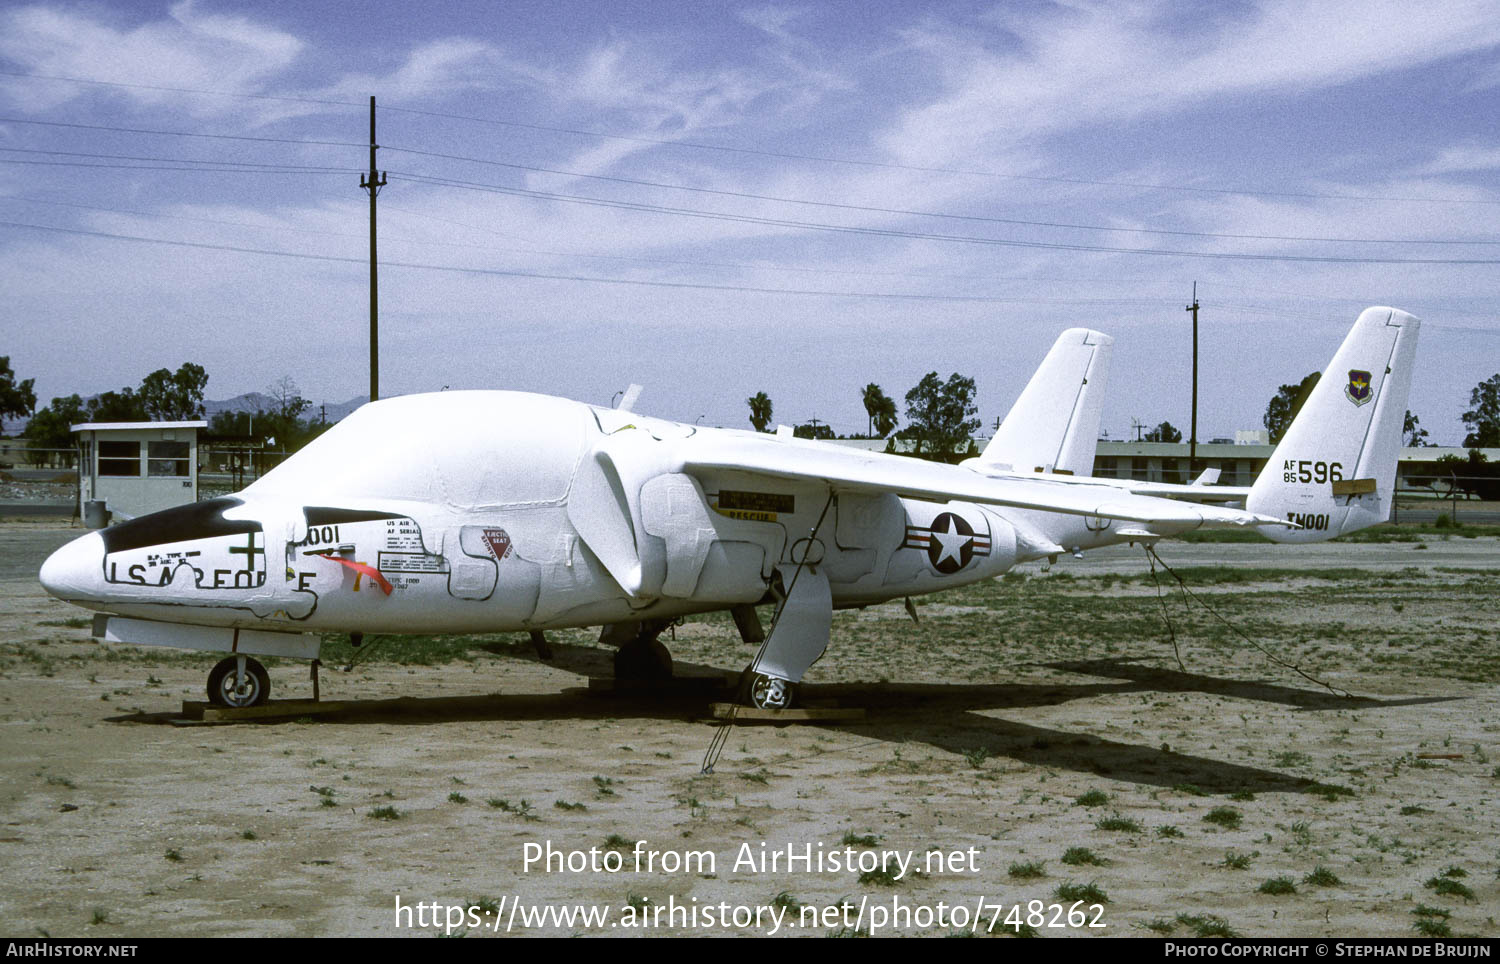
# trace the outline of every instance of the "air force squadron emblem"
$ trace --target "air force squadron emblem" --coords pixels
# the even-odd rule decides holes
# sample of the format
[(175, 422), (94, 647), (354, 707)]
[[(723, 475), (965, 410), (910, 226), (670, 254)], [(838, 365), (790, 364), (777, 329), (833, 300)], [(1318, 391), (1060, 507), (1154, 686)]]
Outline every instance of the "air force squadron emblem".
[(924, 548), (934, 569), (944, 575), (955, 573), (967, 566), (975, 556), (989, 556), (992, 542), (987, 534), (975, 534), (971, 525), (963, 518), (955, 513), (945, 512), (938, 515), (928, 527), (908, 524), (902, 548)]
[(1370, 372), (1361, 370), (1350, 370), (1348, 373), (1349, 381), (1345, 389), (1345, 395), (1355, 406), (1361, 406), (1370, 401), (1372, 397)]

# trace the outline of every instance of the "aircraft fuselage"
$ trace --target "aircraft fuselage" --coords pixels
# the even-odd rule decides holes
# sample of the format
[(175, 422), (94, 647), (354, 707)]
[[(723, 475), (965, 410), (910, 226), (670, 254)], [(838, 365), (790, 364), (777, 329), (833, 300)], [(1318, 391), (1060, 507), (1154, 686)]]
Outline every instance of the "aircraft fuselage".
[[(535, 630), (673, 617), (767, 600), (777, 566), (804, 564), (826, 571), (836, 609), (932, 592), (998, 575), (1048, 542), (1085, 548), (1116, 540), (1080, 518), (880, 495), (829, 495), (829, 487), (716, 472), (687, 475), (651, 463), (653, 444), (699, 432), (732, 431), (677, 424), (555, 398), (504, 392), (465, 392), (397, 398), (366, 407), (242, 493), (144, 516), (73, 541), (49, 559), (40, 576), (49, 591), (68, 602), (122, 616), (189, 624), (302, 632), (426, 633)], [(607, 441), (613, 458), (598, 455)]]

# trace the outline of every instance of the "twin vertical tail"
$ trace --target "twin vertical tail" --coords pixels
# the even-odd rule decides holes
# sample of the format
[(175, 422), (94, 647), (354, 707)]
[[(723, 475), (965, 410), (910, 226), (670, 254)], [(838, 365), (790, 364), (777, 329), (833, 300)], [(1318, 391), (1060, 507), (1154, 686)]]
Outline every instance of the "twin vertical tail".
[(1386, 521), (1393, 505), (1396, 472), (1420, 321), (1408, 313), (1387, 307), (1372, 307), (1363, 311), (1253, 485), (1245, 507), (1252, 512), (1284, 519), (1301, 528), (1262, 527), (1262, 533), (1276, 542), (1317, 542)]
[(1102, 410), (1102, 393), (1107, 380), (1113, 337), (1089, 329), (1073, 328), (1062, 333), (977, 461), (975, 468), (1019, 473), (1052, 472), (1091, 476)]

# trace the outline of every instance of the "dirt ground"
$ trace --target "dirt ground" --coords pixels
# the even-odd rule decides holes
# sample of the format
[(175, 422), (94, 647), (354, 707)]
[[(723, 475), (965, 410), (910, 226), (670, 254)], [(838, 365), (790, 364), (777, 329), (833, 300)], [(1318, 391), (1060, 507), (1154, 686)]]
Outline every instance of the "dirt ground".
[[(609, 657), (585, 632), (554, 634), (555, 662), (538, 661), (523, 637), (489, 637), (440, 660), (372, 658), (346, 674), (324, 667), (323, 698), (366, 701), (344, 715), (257, 724), (186, 726), (171, 723), (183, 699), (200, 699), (212, 656), (101, 646), (89, 638), (87, 614), (46, 597), (34, 578), (43, 557), (78, 531), (40, 523), (4, 523), (0, 529), (0, 927), (12, 936), (434, 935), (395, 909), (427, 902), (477, 908), (459, 932), (765, 934), (781, 908), (780, 934), (969, 932), (976, 902), (983, 905), (979, 935), (1019, 904), (1037, 935), (1332, 936), (1500, 935), (1500, 544), (1493, 539), (1327, 545), (1305, 554), (1261, 545), (1162, 546), (1210, 611), (1161, 585), (1169, 624), (1139, 552), (1104, 552), (927, 599), (914, 625), (898, 603), (838, 615), (830, 653), (811, 672), (807, 697), (869, 710), (861, 724), (733, 727), (713, 775), (698, 772), (714, 734), (703, 695), (603, 697), (586, 692), (587, 677), (608, 675)], [(725, 618), (681, 625), (671, 650), (687, 672), (736, 671), (751, 657)], [(743, 844), (752, 853), (915, 854), (914, 873), (736, 865)], [(620, 872), (525, 868), (526, 845), (621, 856)], [(667, 862), (690, 851), (712, 852), (715, 864), (635, 872), (635, 840)], [(312, 695), (304, 664), (284, 661), (271, 669), (276, 698)], [(525, 922), (527, 914), (579, 906), (608, 909), (610, 920)], [(1077, 901), (1102, 928), (1046, 926)], [(1250, 648), (1215, 612), (1285, 662), (1296, 662), (1323, 687)], [(733, 908), (762, 909), (761, 921), (718, 921)], [(411, 697), (397, 712), (373, 701)], [(643, 910), (652, 928), (625, 924)], [(668, 920), (673, 905), (699, 915)]]

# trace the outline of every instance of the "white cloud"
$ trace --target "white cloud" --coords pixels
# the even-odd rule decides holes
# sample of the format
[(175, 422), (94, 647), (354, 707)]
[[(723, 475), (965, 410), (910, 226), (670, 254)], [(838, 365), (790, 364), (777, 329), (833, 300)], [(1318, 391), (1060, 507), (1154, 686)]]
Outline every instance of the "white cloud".
[(1414, 173), (1429, 176), (1460, 173), (1492, 171), (1500, 169), (1500, 147), (1475, 144), (1449, 146), (1442, 150), (1435, 159), (1420, 168)]
[(1396, 0), (1332, 0), (1314, 5), (1288, 0), (1268, 0), (1244, 13), (1217, 7), (1214, 22), (1179, 25), (1195, 12), (1162, 2), (1077, 6), (1028, 16), (1012, 15), (1003, 33), (984, 37), (929, 23), (907, 34), (912, 50), (927, 54), (947, 79), (947, 91), (935, 101), (909, 110), (884, 138), (886, 149), (907, 164), (941, 164), (978, 155), (991, 156), (1011, 145), (1031, 143), (1061, 131), (1093, 124), (1121, 124), (1231, 95), (1306, 92), (1493, 48), (1500, 43), (1500, 20), (1483, 0), (1414, 5)]
[(394, 70), (384, 74), (364, 73), (345, 75), (319, 95), (336, 98), (363, 97), (374, 91), (396, 98), (414, 98), (449, 95), (466, 90), (500, 88), (496, 82), (504, 79), (505, 66), (501, 52), (492, 45), (472, 38), (450, 37), (422, 43), (411, 50)]
[[(395, 180), (381, 198), (383, 342), (391, 352), (383, 383), (398, 389), (516, 385), (603, 400), (630, 379), (652, 381), (652, 410), (691, 418), (716, 403), (741, 419), (744, 395), (768, 388), (786, 418), (818, 417), (861, 428), (856, 388), (874, 378), (896, 396), (930, 368), (978, 375), (987, 416), (1012, 397), (1059, 327), (1092, 324), (1139, 345), (1140, 374), (1120, 366), (1111, 395), (1117, 435), (1129, 415), (1179, 421), (1160, 396), (1171, 372), (1151, 369), (1166, 331), (1180, 334), (1191, 279), (1205, 282), (1205, 343), (1234, 334), (1214, 362), (1235, 367), (1236, 391), (1216, 394), (1220, 430), (1254, 424), (1261, 393), (1317, 365), (1362, 304), (1385, 301), (1417, 309), (1460, 288), (1490, 300), (1495, 274), (1443, 268), (1227, 262), (965, 245), (805, 231), (456, 191)], [(31, 6), (0, 14), (0, 54), (30, 71), (141, 83), (361, 101), (372, 91), (393, 104), (560, 127), (919, 165), (1225, 187), (1224, 171), (1122, 135), (1120, 154), (1065, 154), (1063, 134), (1139, 133), (1138, 123), (1213, 104), (1229, 126), (1256, 94), (1284, 94), (1293, 109), (1325, 89), (1494, 46), (1500, 29), (1463, 3), (1413, 9), (1372, 2), (1200, 9), (1148, 1), (1133, 4), (1011, 5), (952, 24), (930, 11), (905, 30), (895, 4), (867, 29), (853, 30), (825, 5), (757, 8), (704, 37), (587, 17), (565, 43), (530, 44), (524, 36), (456, 37), (439, 25), (419, 38), (331, 37), (318, 49), (266, 21), (204, 15), (189, 5), (145, 23), (88, 8)], [(12, 192), (122, 205), (184, 217), (264, 226), (95, 215), (83, 223), (97, 230), (350, 257), (344, 264), (26, 234), (8, 240), (0, 282), (39, 330), (85, 318), (99, 351), (94, 389), (130, 383), (184, 351), (210, 365), (219, 393), (261, 387), (284, 370), (335, 399), (363, 390), (364, 201), (354, 179), (249, 181), (161, 173), (90, 179), (90, 194), (55, 170), (29, 167)], [(380, 129), (403, 147), (784, 197), (1041, 220), (1243, 233), (1467, 238), (1484, 233), (1487, 206), (1404, 206), (1119, 189), (663, 148), (636, 141), (515, 132), (458, 121), (405, 117)], [(1142, 248), (1271, 251), (1294, 245), (1072, 232), (815, 208), (531, 175), (535, 188), (812, 221)], [(1430, 166), (1370, 157), (1348, 166), (1314, 147), (1288, 161), (1345, 183), (1288, 178), (1291, 191), (1491, 198), (1478, 177), (1444, 178), (1500, 167), (1500, 152), (1476, 142), (1433, 146)], [(397, 261), (543, 273), (778, 288), (1002, 296), (1022, 303), (917, 302), (601, 285), (405, 269)], [(100, 106), (153, 108), (152, 127), (167, 110), (227, 110), (204, 130), (320, 109), (315, 106), (83, 88)], [(391, 166), (513, 184), (512, 175), (390, 153)], [(287, 137), (363, 139), (359, 109), (334, 124), (287, 125)], [(47, 347), (58, 391), (76, 389), (76, 350)], [(1263, 351), (1226, 320), (1239, 310), (1283, 339)], [(26, 83), (27, 96), (82, 96), (72, 85)], [(1248, 155), (1232, 177), (1249, 184), (1262, 159)], [(763, 345), (764, 365), (745, 366), (742, 345)]]
[[(140, 106), (170, 105), (196, 115), (214, 114), (228, 107), (224, 98), (186, 95), (150, 87), (190, 88), (235, 93), (257, 92), (296, 62), (304, 44), (293, 35), (239, 16), (200, 12), (190, 0), (171, 6), (168, 17), (128, 26), (96, 12), (60, 7), (35, 5), (11, 9), (0, 18), (0, 55), (35, 74), (78, 78), (137, 86), (106, 88), (108, 96), (121, 98)], [(100, 92), (101, 88), (62, 83), (8, 81), (3, 87), (25, 110), (38, 111)]]

